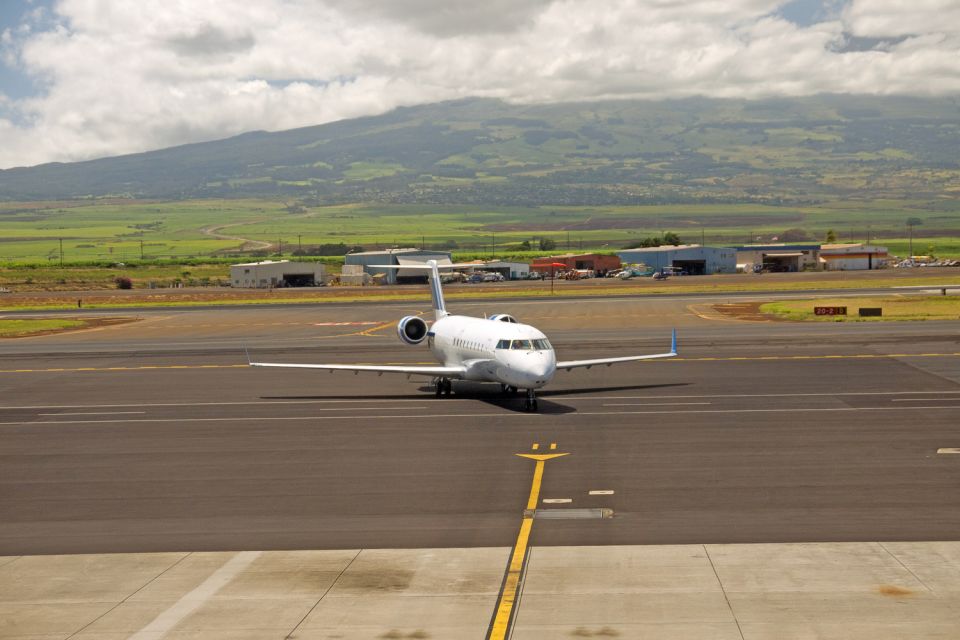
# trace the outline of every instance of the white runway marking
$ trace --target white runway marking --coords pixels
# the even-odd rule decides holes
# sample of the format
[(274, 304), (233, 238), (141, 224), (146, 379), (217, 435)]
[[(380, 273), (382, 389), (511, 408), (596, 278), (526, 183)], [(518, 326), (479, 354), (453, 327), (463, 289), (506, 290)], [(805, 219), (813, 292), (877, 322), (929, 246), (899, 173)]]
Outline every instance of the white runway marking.
[(40, 413), (37, 415), (46, 416), (65, 416), (88, 415), (122, 415), (145, 414), (145, 411), (104, 411), (102, 412), (80, 412), (58, 413)]
[(960, 454), (960, 448), (941, 448), (936, 452), (939, 454)]
[(713, 404), (710, 402), (665, 402), (663, 403), (604, 403), (603, 406), (609, 407), (632, 406), (682, 406), (705, 405)]
[(590, 492), (589, 490), (589, 495), (612, 495), (615, 493), (614, 490), (591, 490)]
[[(165, 403), (145, 403), (70, 405), (20, 405), (0, 406), (0, 409), (17, 410), (42, 409), (112, 409), (154, 407), (179, 407), (238, 406), (344, 404), (398, 404), (423, 402), (426, 396), (411, 394), (410, 398), (324, 398), (297, 400), (265, 400), (243, 401)], [(960, 391), (952, 390), (926, 391), (827, 392), (813, 393), (727, 394), (675, 395), (586, 396), (578, 396), (575, 389), (566, 390), (562, 397), (563, 401), (659, 400), (692, 399), (780, 398), (803, 397), (861, 397), (919, 395), (957, 395), (960, 401)], [(453, 397), (443, 399), (443, 403), (471, 401), (477, 398)], [(926, 401), (953, 401), (955, 398), (927, 398)], [(552, 397), (548, 390), (543, 397)]]
[(546, 504), (560, 504), (571, 503), (573, 499), (567, 498), (546, 498), (541, 501)]
[(16, 421), (0, 422), (0, 426), (24, 426), (86, 424), (102, 425), (107, 424), (178, 423), (223, 422), (301, 421), (314, 420), (368, 420), (372, 418), (389, 419), (413, 419), (418, 420), (460, 418), (492, 418), (529, 420), (534, 419), (557, 420), (569, 417), (575, 418), (587, 416), (628, 415), (736, 414), (769, 413), (819, 413), (842, 412), (848, 413), (881, 411), (898, 412), (941, 410), (956, 411), (956, 406), (932, 406), (845, 407), (811, 408), (732, 409), (722, 410), (684, 410), (615, 411), (601, 412), (574, 412), (563, 415), (544, 413), (533, 414), (524, 412), (429, 414), (412, 415), (392, 414), (287, 416), (279, 416), (196, 418), (189, 417), (98, 420)]
[[(896, 398), (891, 400), (893, 402), (921, 402), (930, 401), (930, 398), (912, 398), (898, 399)], [(937, 398), (937, 401), (956, 401), (960, 400), (960, 396), (955, 398)]]
[(229, 583), (241, 572), (251, 565), (263, 553), (259, 551), (238, 552), (234, 557), (211, 575), (202, 583), (184, 596), (146, 626), (136, 633), (130, 636), (128, 640), (160, 640), (181, 621), (199, 608), (220, 590)]

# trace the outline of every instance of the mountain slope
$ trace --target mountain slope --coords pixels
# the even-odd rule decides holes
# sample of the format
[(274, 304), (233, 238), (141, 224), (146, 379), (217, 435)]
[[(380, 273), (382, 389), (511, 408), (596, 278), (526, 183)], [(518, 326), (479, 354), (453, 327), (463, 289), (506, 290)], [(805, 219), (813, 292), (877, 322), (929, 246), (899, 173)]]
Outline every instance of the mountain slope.
[(119, 196), (142, 198), (283, 197), (318, 203), (365, 201), (499, 205), (508, 204), (613, 204), (695, 202), (804, 202), (834, 198), (955, 198), (960, 191), (960, 114), (957, 100), (895, 97), (821, 96), (809, 98), (756, 101), (692, 99), (657, 102), (628, 101), (547, 105), (514, 106), (493, 100), (475, 99), (398, 109), (388, 114), (275, 133), (254, 132), (223, 140), (93, 161), (0, 171), (0, 201)]

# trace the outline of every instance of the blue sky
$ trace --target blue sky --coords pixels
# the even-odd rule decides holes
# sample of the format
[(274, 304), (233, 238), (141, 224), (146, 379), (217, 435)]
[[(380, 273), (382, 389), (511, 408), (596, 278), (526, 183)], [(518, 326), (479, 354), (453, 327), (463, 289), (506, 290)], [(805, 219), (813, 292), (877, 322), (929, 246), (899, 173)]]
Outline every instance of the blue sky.
[(282, 130), (379, 113), (398, 107), (476, 96), (522, 103), (581, 101), (585, 99), (657, 99), (699, 96), (748, 99), (834, 93), (960, 96), (960, 0), (483, 0), (0, 0), (0, 168), (110, 156), (226, 137), (252, 130)]
[[(39, 8), (48, 8), (53, 4), (53, 0), (35, 0), (31, 2), (24, 0), (0, 0), (0, 34), (8, 30), (15, 32), (22, 25), (29, 22), (27, 18), (29, 13)], [(15, 65), (7, 64), (4, 59), (0, 57), (0, 91), (12, 99), (18, 99), (36, 94), (38, 88), (31, 77)]]

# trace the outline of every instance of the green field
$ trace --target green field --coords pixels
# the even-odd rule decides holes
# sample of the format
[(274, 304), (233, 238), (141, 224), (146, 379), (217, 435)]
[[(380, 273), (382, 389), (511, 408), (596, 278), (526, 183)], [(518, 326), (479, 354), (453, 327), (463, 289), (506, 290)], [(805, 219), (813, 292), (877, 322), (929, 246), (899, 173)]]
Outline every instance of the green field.
[(830, 228), (841, 242), (861, 242), (869, 238), (897, 255), (907, 255), (907, 218), (918, 218), (922, 223), (914, 227), (914, 254), (960, 258), (960, 200), (917, 201), (839, 201), (804, 207), (743, 204), (569, 207), (486, 207), (462, 205), (412, 205), (362, 204), (312, 207), (268, 200), (200, 200), (176, 202), (92, 201), (61, 203), (6, 203), (0, 212), (0, 264), (60, 264), (62, 241), (64, 263), (81, 264), (95, 261), (112, 263), (220, 257), (231, 259), (280, 255), (290, 256), (296, 249), (338, 243), (372, 249), (400, 246), (424, 246), (485, 255), (516, 253), (524, 240), (535, 248), (542, 237), (555, 241), (556, 251), (615, 250), (666, 231), (677, 233), (684, 242), (729, 245), (780, 240), (786, 230), (797, 230), (811, 241), (822, 241)]
[[(831, 322), (864, 322), (936, 320), (960, 320), (960, 296), (896, 296), (895, 297), (829, 298), (810, 300), (796, 300), (768, 303), (761, 305), (760, 310), (787, 320), (798, 321)], [(825, 316), (814, 315), (814, 306), (846, 307), (849, 315)], [(859, 317), (858, 308), (882, 308), (882, 317)]]
[(0, 338), (20, 337), (59, 330), (79, 328), (87, 325), (83, 320), (50, 319), (0, 319)]

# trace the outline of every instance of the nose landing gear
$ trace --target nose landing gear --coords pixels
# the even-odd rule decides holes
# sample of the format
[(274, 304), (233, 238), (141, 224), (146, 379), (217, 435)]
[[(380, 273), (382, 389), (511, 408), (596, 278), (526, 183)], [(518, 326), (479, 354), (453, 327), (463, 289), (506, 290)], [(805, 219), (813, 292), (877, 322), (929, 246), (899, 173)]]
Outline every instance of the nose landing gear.
[(439, 398), (442, 395), (450, 396), (452, 393), (452, 383), (450, 379), (444, 378), (440, 378), (436, 380), (435, 387), (435, 396)]
[(524, 410), (530, 412), (536, 412), (538, 409), (538, 404), (536, 396), (535, 389), (527, 389)]

